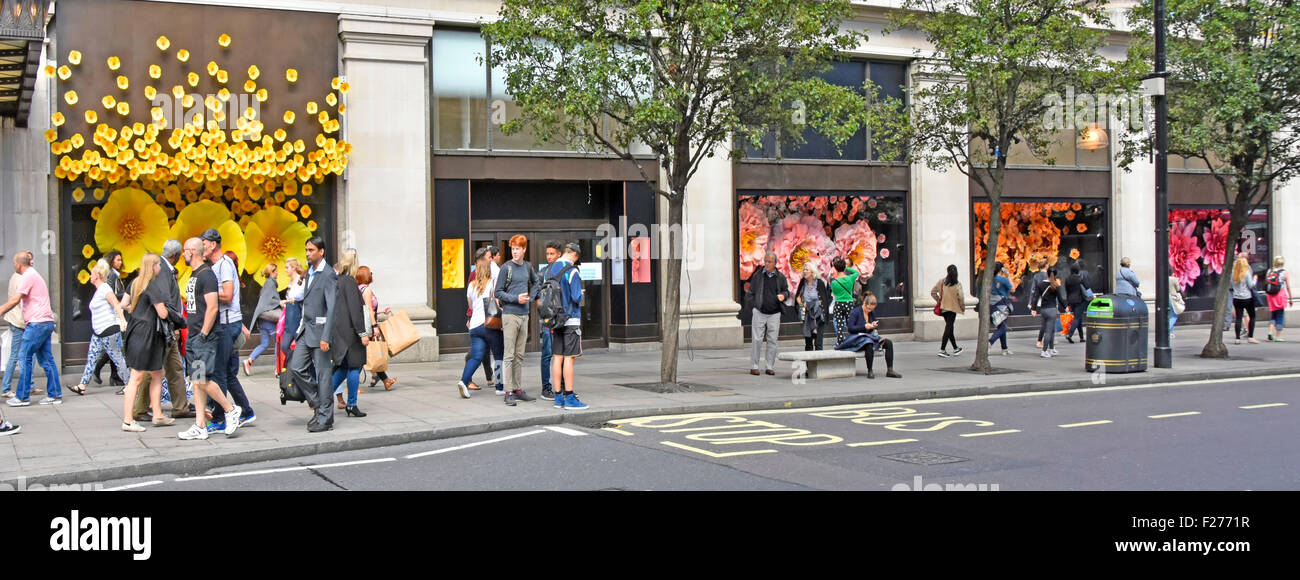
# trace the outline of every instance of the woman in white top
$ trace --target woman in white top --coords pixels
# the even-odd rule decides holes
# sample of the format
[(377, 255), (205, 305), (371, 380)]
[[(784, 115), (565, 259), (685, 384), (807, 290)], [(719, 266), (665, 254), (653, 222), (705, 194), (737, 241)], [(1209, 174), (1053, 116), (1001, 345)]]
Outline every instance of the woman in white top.
[[(122, 330), (125, 325), (121, 304), (108, 282), (111, 270), (106, 262), (100, 260), (92, 271), (90, 281), (97, 288), (89, 304), (93, 333), (87, 357), (87, 361), (79, 385), (70, 390), (83, 396), (94, 371), (94, 367), (101, 354), (106, 354), (116, 369), (127, 369), (122, 350)], [(123, 382), (127, 382), (128, 376), (118, 376)]]
[(485, 326), (486, 319), (484, 298), (491, 299), (494, 287), (486, 247), (475, 253), (476, 266), (474, 279), (467, 285), (467, 299), (470, 315), (467, 325), (471, 340), (471, 349), (460, 380), (457, 385), (461, 398), (469, 398), (473, 373), (481, 365), (489, 350), (499, 353), (503, 348), (503, 337), (501, 329), (490, 329)]

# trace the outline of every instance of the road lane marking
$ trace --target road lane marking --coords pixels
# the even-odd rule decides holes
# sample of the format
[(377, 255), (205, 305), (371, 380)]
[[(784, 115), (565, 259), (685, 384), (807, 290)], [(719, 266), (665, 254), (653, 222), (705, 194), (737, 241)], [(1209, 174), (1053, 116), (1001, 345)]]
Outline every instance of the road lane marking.
[(545, 429), (571, 436), (584, 436), (588, 434), (580, 431), (563, 427), (553, 426), (547, 426), (543, 428)]
[(1243, 406), (1238, 408), (1245, 409), (1250, 409), (1267, 408), (1274, 407), (1287, 406), (1287, 403), (1273, 403), (1269, 404), (1263, 404)]
[(630, 432), (615, 428), (610, 428), (606, 427), (608, 428), (603, 428), (603, 430), (612, 432), (627, 436), (634, 436), (634, 434)]
[(465, 449), (469, 448), (508, 440), (543, 433), (546, 431), (542, 429), (539, 429), (503, 437), (463, 445), (413, 454), (404, 456), (405, 459), (411, 459)]
[(164, 483), (163, 481), (159, 480), (145, 482), (135, 483), (116, 487), (103, 489), (100, 491), (118, 491), (131, 489), (155, 485)]
[(396, 461), (396, 458), (384, 458), (325, 464), (320, 464), (267, 469), (242, 472), (236, 472), (202, 476), (185, 477), (174, 479), (177, 482), (207, 480), (216, 479), (290, 472), (368, 464)]
[(1202, 414), (1199, 412), (1180, 412), (1178, 413), (1174, 413), (1155, 415), (1147, 416), (1151, 419), (1156, 419), (1176, 417), (1196, 415)]
[(721, 453), (717, 453), (674, 442), (666, 441), (661, 441), (660, 443), (677, 448), (702, 454), (714, 458), (723, 458), (727, 457), (768, 453), (776, 453), (778, 450), (771, 449), (747, 451)]
[(1013, 433), (1017, 433), (1021, 431), (1017, 429), (1010, 429), (1008, 430), (994, 431), (990, 432), (974, 433), (962, 434), (961, 437), (974, 437), (1005, 434)]
[(1094, 421), (1070, 424), (1066, 424), (1058, 425), (1058, 427), (1063, 428), (1070, 428), (1088, 426), (1106, 424), (1113, 423), (1109, 420), (1097, 420), (1099, 421)]
[(915, 442), (919, 440), (915, 439), (898, 439), (896, 440), (874, 441), (849, 444), (846, 446), (853, 447), (862, 447), (884, 445), (891, 444)]

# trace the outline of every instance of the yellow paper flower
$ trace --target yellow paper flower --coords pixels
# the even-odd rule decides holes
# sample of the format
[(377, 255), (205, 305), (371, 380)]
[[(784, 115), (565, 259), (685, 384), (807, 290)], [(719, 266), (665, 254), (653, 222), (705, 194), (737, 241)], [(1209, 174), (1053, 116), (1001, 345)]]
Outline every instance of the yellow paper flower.
[(248, 258), (241, 263), (245, 272), (253, 273), (258, 283), (265, 283), (265, 279), (261, 274), (262, 267), (271, 262), (279, 265), (278, 272), (277, 285), (280, 290), (286, 289), (290, 280), (284, 264), (286, 257), (296, 257), (300, 263), (306, 264), (305, 243), (311, 236), (311, 230), (299, 222), (294, 214), (279, 207), (268, 207), (257, 212), (250, 217), (246, 227)]
[(94, 248), (90, 244), (83, 245), (82, 254), (85, 259), (89, 259), (93, 256), (95, 252)]
[(311, 184), (304, 184), (301, 188), (301, 192), (303, 196), (311, 196), (313, 192), (313, 188)]
[(200, 78), (198, 74), (194, 72), (190, 72), (187, 76), (187, 80), (189, 85), (193, 87), (197, 86), (198, 82), (199, 82)]
[(69, 105), (75, 105), (79, 99), (77, 94), (75, 90), (70, 90), (65, 92), (64, 98), (65, 102)]
[(257, 86), (255, 82), (251, 80), (247, 80), (244, 84), (243, 88), (246, 93), (253, 93), (257, 90)]
[(57, 70), (55, 66), (51, 65), (44, 66), (44, 71), (47, 77), (53, 78), (57, 74)]
[(304, 204), (301, 206), (300, 215), (304, 218), (308, 218), (312, 215), (312, 211), (310, 206)]
[(299, 75), (297, 70), (293, 68), (286, 69), (286, 80), (291, 83), (296, 83), (298, 79)]
[(68, 80), (71, 75), (71, 69), (66, 65), (58, 67), (57, 71), (58, 77), (62, 80)]
[(71, 50), (68, 56), (68, 62), (74, 65), (79, 65), (82, 60), (82, 53), (78, 50)]
[(187, 94), (182, 97), (182, 104), (184, 108), (188, 109), (194, 106), (195, 102), (193, 96), (194, 95)]
[(247, 75), (250, 80), (257, 80), (260, 75), (260, 69), (255, 65), (251, 65), (247, 70)]
[(93, 110), (87, 110), (84, 114), (85, 121), (89, 124), (95, 124), (98, 120), (97, 116), (97, 112)]
[(225, 70), (218, 70), (216, 77), (218, 81), (223, 84), (227, 83), (229, 79), (229, 73)]
[(256, 97), (259, 102), (265, 102), (269, 97), (269, 92), (264, 87), (256, 92)]
[(170, 46), (170, 40), (165, 36), (159, 36), (156, 41), (156, 45), (160, 51), (166, 51)]
[[(188, 204), (177, 216), (167, 235), (170, 239), (183, 240), (198, 236), (211, 227), (221, 233), (223, 251), (233, 251), (240, 263), (244, 264), (246, 253), (245, 234), (233, 220), (230, 210), (220, 203), (206, 199)], [(187, 265), (178, 264), (177, 268), (180, 278), (180, 284), (183, 288), (192, 270)]]
[(65, 117), (62, 112), (55, 112), (51, 117), (52, 124), (56, 127), (62, 126), (66, 121)]
[(340, 85), (339, 91), (344, 94), (348, 93), (350, 90), (350, 84), (345, 82)]
[(174, 98), (179, 99), (184, 97), (186, 93), (182, 85), (175, 85), (171, 92)]
[[(102, 209), (96, 225), (95, 236), (96, 245), (101, 248), (110, 248), (121, 252), (124, 260), (123, 273), (135, 272), (145, 252), (160, 252), (168, 234), (167, 219), (165, 213), (149, 194), (137, 188), (127, 187), (112, 192)], [(123, 175), (115, 172), (119, 180)]]
[(336, 106), (338, 102), (337, 96), (333, 93), (331, 93), (326, 96), (326, 101), (329, 106)]
[(346, 105), (340, 103), (337, 109), (337, 110), (340, 115), (344, 114), (346, 111)]
[(80, 284), (84, 285), (88, 283), (90, 279), (90, 273), (83, 269), (77, 274), (77, 279)]
[(214, 61), (210, 61), (205, 68), (210, 76), (216, 76), (220, 69), (218, 64)]
[(84, 201), (85, 197), (85, 191), (81, 188), (75, 188), (72, 194), (73, 200), (78, 203)]
[(293, 111), (287, 111), (284, 113), (283, 120), (284, 122), (291, 125), (295, 122), (295, 115)]
[(95, 188), (93, 191), (93, 196), (95, 200), (100, 201), (104, 199), (106, 194), (106, 190), (102, 188)]
[(144, 94), (148, 100), (152, 101), (156, 98), (157, 94), (157, 90), (152, 86), (147, 86), (144, 90)]
[(314, 220), (309, 220), (307, 224), (307, 227), (309, 231), (314, 232), (318, 229), (318, 225), (317, 224)]
[(218, 91), (217, 95), (219, 99), (223, 102), (229, 101), (231, 94), (229, 90), (223, 87)]
[(309, 101), (306, 105), (306, 112), (310, 114), (317, 114), (318, 110), (318, 104), (314, 101)]
[(120, 69), (121, 63), (120, 59), (116, 56), (110, 56), (107, 60), (107, 64), (111, 71), (116, 71)]
[(149, 76), (154, 79), (159, 79), (161, 75), (161, 67), (155, 64), (149, 66)]
[(81, 148), (85, 143), (84, 138), (80, 133), (74, 134), (71, 138), (71, 142), (74, 148)]
[(222, 33), (218, 39), (218, 43), (221, 47), (225, 48), (230, 46), (232, 39), (228, 34)]
[(119, 114), (123, 116), (129, 115), (130, 109), (128, 102), (118, 102), (116, 109)]
[(190, 57), (190, 52), (185, 49), (180, 49), (177, 53), (177, 59), (181, 62), (187, 62)]

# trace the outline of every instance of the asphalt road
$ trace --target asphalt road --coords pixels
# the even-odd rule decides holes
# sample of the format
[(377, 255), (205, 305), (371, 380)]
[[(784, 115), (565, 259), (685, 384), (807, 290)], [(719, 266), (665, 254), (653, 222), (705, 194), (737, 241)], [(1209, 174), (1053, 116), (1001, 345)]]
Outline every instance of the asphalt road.
[(958, 486), (962, 489), (1037, 490), (1300, 490), (1300, 377), (1285, 377), (1133, 387), (1117, 387), (958, 399), (637, 418), (606, 425), (531, 428), (376, 449), (228, 467), (207, 472), (101, 482), (104, 489), (169, 490), (885, 490)]

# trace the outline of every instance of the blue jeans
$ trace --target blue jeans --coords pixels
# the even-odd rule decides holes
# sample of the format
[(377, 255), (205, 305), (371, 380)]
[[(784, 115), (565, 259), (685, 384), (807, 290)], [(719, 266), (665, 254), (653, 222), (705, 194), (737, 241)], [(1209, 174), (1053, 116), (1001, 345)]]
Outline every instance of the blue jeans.
[(1169, 315), (1169, 332), (1172, 334), (1175, 325), (1179, 315), (1174, 312), (1172, 308), (1168, 309)]
[(9, 330), (11, 337), (11, 349), (3, 371), (3, 382), (0, 392), (8, 393), (13, 391), (12, 381), (16, 367), (21, 373), (21, 367), (18, 366), (24, 329), (12, 326), (10, 326)]
[(351, 368), (341, 366), (333, 368), (332, 383), (335, 388), (335, 394), (341, 393), (341, 386), (345, 379), (347, 382), (347, 406), (354, 407), (357, 405), (357, 398), (359, 386), (359, 378), (360, 368)]
[(227, 324), (218, 324), (219, 339), (216, 368), (212, 374), (212, 379), (217, 382), (223, 392), (228, 394), (234, 399), (233, 403), (241, 407), (243, 415), (242, 419), (254, 414), (253, 410), (237, 377), (239, 364), (238, 353), (234, 351), (233, 345), (236, 339), (242, 332), (242, 323), (238, 322)]
[(260, 332), (260, 342), (250, 354), (249, 360), (254, 361), (264, 352), (272, 346), (275, 336), (277, 323), (263, 320), (259, 320), (257, 326)]
[(29, 400), (34, 375), (33, 358), (34, 356), (47, 376), (47, 393), (49, 398), (61, 398), (61, 379), (52, 354), (51, 337), (55, 327), (55, 322), (27, 323), (23, 336), (20, 357), (22, 369), (16, 395), (17, 399), (25, 401)]
[[(467, 385), (472, 381), (473, 374), (483, 363), (489, 351), (500, 352), (504, 348), (502, 331), (489, 329), (481, 325), (470, 330), (471, 345), (470, 356), (462, 373), (461, 382)], [(501, 378), (498, 373), (497, 378)]]

